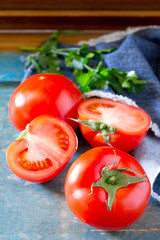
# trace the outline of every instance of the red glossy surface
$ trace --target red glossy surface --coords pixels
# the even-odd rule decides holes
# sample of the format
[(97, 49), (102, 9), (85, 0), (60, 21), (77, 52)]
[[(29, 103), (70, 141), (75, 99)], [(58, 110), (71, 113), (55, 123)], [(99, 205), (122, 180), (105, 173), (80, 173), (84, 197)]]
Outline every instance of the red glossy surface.
[(27, 133), (19, 139), (15, 140), (8, 148), (6, 158), (7, 156), (7, 162), (10, 169), (14, 173), (19, 177), (25, 180), (33, 182), (46, 182), (52, 179), (58, 175), (63, 169), (68, 162), (72, 157), (77, 149), (77, 139), (76, 135), (74, 131), (67, 123), (62, 120), (53, 117), (48, 115), (43, 115), (34, 119), (29, 125)]
[[(98, 147), (90, 150), (81, 155), (71, 166), (68, 172), (65, 183), (65, 194), (67, 202), (71, 210), (79, 220), (96, 228), (107, 230), (117, 230), (122, 229), (127, 227), (136, 221), (144, 212), (147, 206), (150, 196), (151, 192), (151, 188), (149, 180), (138, 183), (128, 185), (127, 187), (123, 187), (117, 190), (114, 201), (112, 206), (111, 211), (108, 211), (105, 200), (109, 201), (108, 200), (108, 195), (104, 188), (98, 187), (93, 187), (93, 193), (91, 189), (92, 183), (98, 181), (101, 177), (101, 171), (104, 167), (111, 166), (115, 159), (114, 153), (113, 148), (107, 147)], [(116, 163), (112, 169), (121, 168), (129, 168), (137, 172), (140, 176), (144, 176), (144, 174), (146, 178), (145, 172), (136, 159), (130, 155), (117, 149), (114, 149), (116, 152)]]
[(13, 93), (10, 99), (9, 104), (9, 112), (10, 118), (14, 126), (20, 131), (24, 129), (27, 123), (29, 123), (36, 117), (40, 115), (47, 114), (57, 117), (61, 118), (71, 125), (74, 129), (78, 125), (74, 122), (69, 120), (68, 117), (77, 118), (77, 108), (82, 99), (82, 96), (80, 91), (74, 83), (67, 78), (63, 76), (56, 74), (37, 74), (30, 77), (18, 86)]
[[(112, 127), (117, 129), (116, 133), (110, 135), (110, 142), (112, 146), (124, 151), (128, 152), (132, 150), (138, 146), (143, 140), (146, 135), (148, 130), (150, 126), (151, 120), (149, 115), (145, 111), (140, 108), (128, 105), (124, 103), (119, 102), (107, 99), (92, 98), (94, 99), (89, 99), (82, 102), (79, 106), (78, 111), (78, 115), (79, 119), (83, 120), (87, 120), (91, 119), (104, 122), (110, 124)], [(107, 145), (102, 136), (101, 132), (95, 132), (80, 123), (80, 127), (82, 134), (84, 137), (92, 147), (107, 146)]]

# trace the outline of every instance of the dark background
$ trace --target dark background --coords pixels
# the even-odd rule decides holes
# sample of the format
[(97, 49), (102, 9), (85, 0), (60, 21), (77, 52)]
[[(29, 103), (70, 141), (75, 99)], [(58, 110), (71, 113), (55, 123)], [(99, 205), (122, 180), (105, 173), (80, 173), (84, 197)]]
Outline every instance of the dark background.
[(111, 0), (44, 0), (27, 0), (23, 1), (19, 0), (5, 0), (0, 2), (0, 30), (7, 29), (76, 29), (106, 29), (111, 30), (124, 29), (128, 26), (160, 25), (160, 1), (158, 0)]

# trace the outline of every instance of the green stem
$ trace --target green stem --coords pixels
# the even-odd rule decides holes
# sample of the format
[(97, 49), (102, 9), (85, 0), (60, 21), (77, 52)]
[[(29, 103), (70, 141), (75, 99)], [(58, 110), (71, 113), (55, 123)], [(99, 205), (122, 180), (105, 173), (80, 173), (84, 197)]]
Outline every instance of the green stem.
[(108, 184), (112, 184), (112, 186), (115, 182), (116, 181), (116, 177), (115, 176), (111, 176), (113, 177), (110, 177), (107, 181)]
[[(93, 192), (93, 187), (99, 187), (104, 188), (104, 189), (108, 194), (108, 204), (105, 200), (107, 207), (108, 211), (111, 211), (114, 200), (115, 199), (117, 190), (121, 188), (124, 188), (130, 185), (131, 184), (137, 184), (144, 181), (148, 181), (146, 180), (148, 179), (143, 176), (142, 177), (136, 176), (138, 175), (140, 175), (133, 170), (134, 169), (126, 168), (120, 168), (112, 169), (116, 162), (116, 153), (114, 149), (113, 150), (115, 155), (115, 159), (113, 164), (110, 166), (104, 167), (101, 172), (101, 177), (97, 182), (93, 182), (91, 186), (91, 192)], [(131, 173), (133, 172), (137, 175), (134, 176), (123, 173), (123, 171), (127, 171)]]
[(26, 138), (24, 137), (28, 134), (29, 128), (29, 124), (27, 124), (25, 129), (22, 131), (21, 132), (17, 139), (15, 140), (18, 140), (24, 138)]
[(66, 52), (54, 50), (50, 52), (52, 52), (52, 54), (63, 55), (61, 56), (66, 56), (70, 55)]
[(103, 53), (109, 53), (114, 51), (118, 49), (116, 48), (110, 48), (110, 49), (96, 50), (92, 50), (92, 52)]
[(42, 49), (43, 48), (35, 47), (27, 47), (23, 46), (19, 48), (21, 51), (41, 51)]
[(81, 48), (72, 47), (74, 48), (60, 48), (56, 50), (61, 51), (63, 52), (64, 51), (77, 51)]
[[(73, 30), (67, 29), (69, 30), (61, 30), (57, 31), (59, 32), (59, 34), (58, 38), (72, 35), (81, 34), (85, 31), (81, 30)], [(53, 35), (55, 34), (54, 32)], [(51, 37), (52, 39), (52, 36)]]
[(92, 68), (86, 64), (84, 64), (84, 66), (87, 70), (92, 71), (93, 71), (93, 68)]

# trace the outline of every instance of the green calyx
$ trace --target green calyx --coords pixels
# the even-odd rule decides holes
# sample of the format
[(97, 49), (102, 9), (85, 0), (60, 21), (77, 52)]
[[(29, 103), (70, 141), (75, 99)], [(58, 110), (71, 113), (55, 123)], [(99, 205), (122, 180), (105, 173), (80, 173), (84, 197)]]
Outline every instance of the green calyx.
[(116, 194), (117, 190), (123, 187), (126, 187), (131, 184), (139, 183), (145, 181), (147, 181), (147, 178), (138, 176), (133, 176), (124, 174), (123, 171), (125, 171), (139, 175), (135, 171), (129, 168), (117, 169), (109, 170), (115, 165), (116, 161), (116, 154), (114, 150), (113, 150), (115, 154), (115, 160), (113, 164), (113, 165), (106, 167), (103, 168), (101, 172), (101, 177), (98, 181), (93, 183), (91, 187), (91, 194), (93, 191), (93, 187), (103, 187), (108, 194), (108, 203), (106, 200), (106, 203), (108, 211), (110, 211), (112, 207)]
[(72, 119), (71, 117), (71, 120), (75, 121), (82, 124), (87, 127), (94, 131), (99, 132), (101, 132), (104, 139), (107, 144), (112, 147), (109, 141), (109, 138), (110, 134), (116, 133), (117, 129), (116, 128), (112, 128), (112, 126), (110, 126), (110, 125), (100, 121), (96, 121), (92, 119), (88, 120)]
[(16, 140), (18, 140), (24, 138), (25, 138), (26, 134), (27, 135), (29, 128), (29, 124), (27, 124), (26, 127), (20, 134)]

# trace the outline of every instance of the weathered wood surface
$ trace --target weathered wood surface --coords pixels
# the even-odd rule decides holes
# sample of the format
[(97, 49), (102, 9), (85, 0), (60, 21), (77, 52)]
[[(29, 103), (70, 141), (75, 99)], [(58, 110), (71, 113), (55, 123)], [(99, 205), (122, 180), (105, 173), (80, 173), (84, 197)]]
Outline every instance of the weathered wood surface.
[(114, 31), (115, 30), (121, 30), (125, 29), (130, 26), (133, 27), (141, 25), (141, 26), (156, 25), (160, 25), (160, 10), (141, 10), (137, 11), (127, 10), (112, 10), (114, 11), (108, 10), (87, 10), (89, 11), (81, 10), (50, 10), (42, 11), (32, 10), (34, 11), (20, 10), (17, 11), (13, 10), (2, 10), (0, 13), (0, 25), (2, 30), (11, 29), (18, 30), (25, 29), (53, 29), (88, 29), (92, 30), (97, 29), (106, 30), (106, 29)]
[(78, 0), (77, 1), (71, 0), (66, 0), (68, 1), (62, 0), (57, 1), (53, 0), (44, 0), (46, 1), (38, 0), (27, 0), (23, 1), (17, 0), (6, 0), (4, 1), (0, 1), (0, 9), (6, 10), (11, 9), (18, 10), (23, 9), (33, 10), (31, 9), (38, 10), (45, 10), (43, 9), (54, 10), (69, 10), (67, 9), (74, 10), (97, 10), (101, 9), (112, 10), (121, 10), (125, 9), (138, 10), (142, 9), (155, 10), (160, 9), (160, 4), (159, 0), (140, 0), (142, 1), (136, 0), (132, 1), (132, 0), (93, 0), (82, 0), (84, 1)]
[(86, 0), (80, 1), (82, 0), (73, 1), (75, 0), (61, 0), (57, 1), (53, 0), (44, 0), (46, 1), (38, 0), (27, 0), (23, 1), (17, 0), (7, 0), (3, 1), (0, 1), (0, 23), (1, 29), (70, 29), (107, 29), (114, 30), (123, 29), (129, 26), (158, 25), (160, 24), (160, 0), (140, 0), (142, 1), (136, 0), (132, 1), (132, 0)]
[[(147, 209), (142, 217), (134, 224), (128, 228), (117, 232), (104, 231), (98, 230), (82, 223), (72, 214), (65, 200), (64, 191), (64, 183), (67, 172), (72, 162), (83, 152), (90, 148), (78, 131), (79, 143), (79, 149), (73, 158), (60, 175), (48, 183), (42, 184), (29, 183), (18, 178), (8, 169), (5, 156), (5, 151), (8, 145), (18, 136), (18, 132), (12, 125), (9, 119), (8, 112), (8, 102), (11, 95), (15, 88), (15, 84), (14, 80), (20, 80), (23, 73), (23, 65), (19, 64), (18, 54), (5, 56), (0, 54), (0, 76), (3, 70), (3, 77), (0, 81), (0, 240), (82, 240), (92, 240), (96, 239), (105, 240), (113, 240), (124, 239), (131, 240), (135, 239), (139, 240), (143, 239), (148, 240), (156, 240), (160, 239), (160, 206), (158, 202), (151, 198)], [(12, 58), (12, 61), (8, 61)]]
[[(34, 29), (27, 30), (23, 29), (19, 30), (15, 30), (9, 29), (11, 30), (0, 30), (0, 52), (4, 52), (6, 55), (6, 52), (20, 52), (20, 47), (25, 46), (35, 47), (39, 46), (39, 44), (47, 40), (51, 34), (56, 32), (57, 30), (48, 29), (44, 30), (32, 30)], [(92, 38), (96, 38), (105, 34), (111, 33), (111, 31), (107, 30), (88, 30), (86, 31), (84, 30), (79, 33), (78, 33), (71, 35), (60, 37), (59, 40), (60, 43), (76, 44), (80, 41), (83, 40), (87, 40)], [(2, 54), (1, 56), (1, 60), (5, 61), (6, 57), (5, 58)], [(20, 64), (16, 62), (19, 60), (15, 58), (15, 63)], [(13, 57), (13, 55), (9, 57)]]

